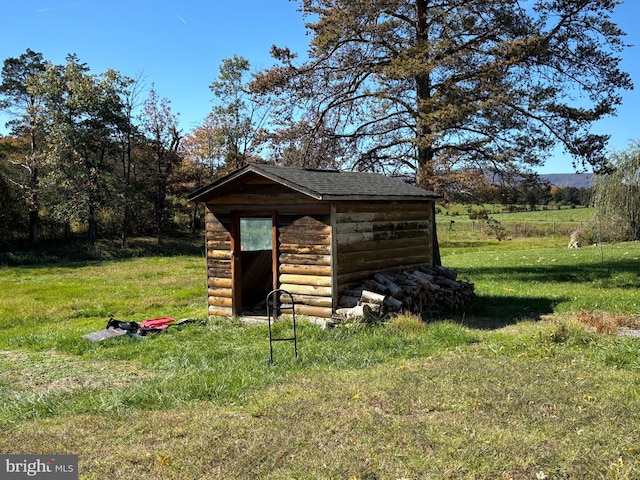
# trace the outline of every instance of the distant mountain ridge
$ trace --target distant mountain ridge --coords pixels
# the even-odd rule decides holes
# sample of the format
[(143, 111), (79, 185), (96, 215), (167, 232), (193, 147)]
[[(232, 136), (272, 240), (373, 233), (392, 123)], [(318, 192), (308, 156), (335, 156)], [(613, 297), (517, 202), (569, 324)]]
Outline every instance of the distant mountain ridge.
[(568, 173), (564, 174), (560, 173), (558, 174), (540, 174), (539, 177), (548, 181), (553, 185), (562, 188), (568, 187), (583, 188), (588, 188), (592, 185), (593, 173)]

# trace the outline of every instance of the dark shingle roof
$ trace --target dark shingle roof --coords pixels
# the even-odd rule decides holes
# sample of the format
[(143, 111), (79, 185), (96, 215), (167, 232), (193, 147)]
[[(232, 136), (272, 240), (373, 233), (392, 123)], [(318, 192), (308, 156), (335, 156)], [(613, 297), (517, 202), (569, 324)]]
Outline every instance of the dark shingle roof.
[(250, 164), (189, 195), (189, 201), (203, 201), (216, 191), (248, 174), (256, 174), (304, 194), (319, 200), (386, 200), (431, 199), (440, 197), (432, 192), (416, 187), (397, 179), (378, 174), (357, 172), (345, 172), (330, 170), (303, 169), (270, 165)]

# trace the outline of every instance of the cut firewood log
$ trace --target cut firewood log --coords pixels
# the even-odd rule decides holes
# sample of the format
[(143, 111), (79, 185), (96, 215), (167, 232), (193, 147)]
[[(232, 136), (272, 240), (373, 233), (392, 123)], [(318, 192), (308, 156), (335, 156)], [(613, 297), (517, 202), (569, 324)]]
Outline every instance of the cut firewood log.
[(382, 294), (386, 295), (390, 294), (390, 289), (384, 285), (375, 280), (376, 279), (371, 278), (371, 279), (366, 280), (363, 284), (366, 289), (372, 291)]
[(354, 307), (358, 305), (360, 299), (356, 296), (342, 295), (339, 300), (339, 305), (342, 307), (346, 308), (350, 308)]
[(385, 299), (385, 295), (373, 291), (363, 290), (360, 301), (360, 303), (369, 303), (373, 304), (382, 305)]
[(452, 289), (456, 289), (458, 287), (459, 283), (455, 281), (445, 277), (438, 277), (435, 284)]
[(457, 271), (454, 269), (442, 266), (436, 266), (435, 268), (439, 275), (454, 281), (457, 279)]
[(371, 314), (371, 306), (364, 304), (366, 305), (358, 305), (351, 308), (341, 308), (336, 310), (336, 313), (344, 318), (365, 317), (365, 318)]
[(400, 287), (393, 281), (387, 276), (380, 273), (376, 273), (373, 278), (378, 282), (386, 287), (388, 291), (388, 294), (396, 298), (399, 298), (398, 295), (403, 293), (402, 287)]
[(402, 301), (390, 296), (386, 296), (384, 300), (384, 305), (390, 307), (392, 311), (399, 311), (402, 307), (403, 303)]
[(424, 273), (419, 270), (416, 270), (412, 272), (413, 276), (418, 278), (419, 279), (425, 284), (430, 283), (428, 284), (433, 283), (436, 277), (435, 276)]

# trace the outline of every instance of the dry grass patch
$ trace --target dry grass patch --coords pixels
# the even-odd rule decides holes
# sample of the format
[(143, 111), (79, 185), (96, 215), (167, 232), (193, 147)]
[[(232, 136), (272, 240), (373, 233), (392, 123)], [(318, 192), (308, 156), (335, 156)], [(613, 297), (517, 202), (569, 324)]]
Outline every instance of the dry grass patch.
[(620, 328), (636, 329), (640, 329), (640, 316), (636, 315), (622, 314), (614, 314), (607, 312), (590, 312), (582, 310), (575, 314), (576, 320), (600, 333), (615, 334), (619, 332)]
[(0, 385), (10, 385), (12, 390), (42, 394), (65, 392), (80, 388), (121, 388), (137, 381), (147, 375), (143, 370), (131, 364), (102, 361), (82, 362), (77, 357), (53, 352), (30, 353), (15, 351), (0, 351)]
[(251, 478), (282, 479), (352, 478), (357, 479), (417, 478), (459, 479), (604, 478), (632, 479), (640, 477), (638, 393), (640, 382), (635, 372), (592, 366), (580, 355), (562, 360), (531, 356), (515, 357), (502, 355), (478, 345), (467, 351), (452, 351), (427, 358), (391, 362), (366, 369), (292, 375), (275, 386), (260, 390), (241, 404), (215, 405), (207, 402), (191, 403), (180, 410), (144, 412), (137, 410), (127, 414), (64, 417), (14, 426), (0, 443), (0, 450), (10, 452), (79, 453), (81, 479)]
[(149, 375), (135, 365), (104, 361), (83, 361), (75, 357), (53, 352), (44, 352), (30, 353), (14, 351), (1, 351), (0, 356), (0, 424), (3, 428), (31, 419), (44, 418), (64, 414), (68, 411), (106, 409), (111, 393), (132, 387)]

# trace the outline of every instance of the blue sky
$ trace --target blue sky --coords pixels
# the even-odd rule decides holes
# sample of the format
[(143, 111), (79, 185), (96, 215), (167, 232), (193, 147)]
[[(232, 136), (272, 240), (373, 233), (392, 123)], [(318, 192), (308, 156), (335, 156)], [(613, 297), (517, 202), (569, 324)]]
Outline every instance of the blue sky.
[[(182, 131), (187, 132), (200, 123), (211, 109), (212, 94), (208, 86), (217, 76), (221, 60), (237, 54), (248, 59), (255, 70), (272, 65), (269, 55), (270, 45), (289, 46), (292, 50), (304, 53), (308, 40), (301, 15), (296, 9), (296, 3), (285, 0), (246, 0), (237, 2), (221, 0), (22, 0), (3, 4), (3, 24), (0, 30), (0, 60), (21, 55), (28, 48), (41, 53), (45, 59), (57, 64), (63, 64), (67, 54), (74, 53), (90, 67), (92, 73), (100, 73), (111, 68), (131, 77), (142, 76), (147, 87), (154, 83), (159, 96), (169, 98), (174, 113), (178, 113)], [(640, 92), (626, 92), (617, 117), (605, 120), (598, 125), (598, 133), (611, 134), (611, 150), (621, 150), (627, 147), (630, 141), (640, 139), (636, 124), (637, 114), (640, 110)], [(621, 69), (629, 72), (640, 90), (640, 31), (634, 28), (640, 15), (640, 0), (626, 0), (618, 7), (614, 20), (628, 33), (627, 42), (636, 45), (625, 52)], [(569, 158), (560, 154), (541, 169), (540, 173), (564, 173), (573, 171)], [(0, 133), (6, 133), (4, 126), (6, 119), (0, 116)]]

